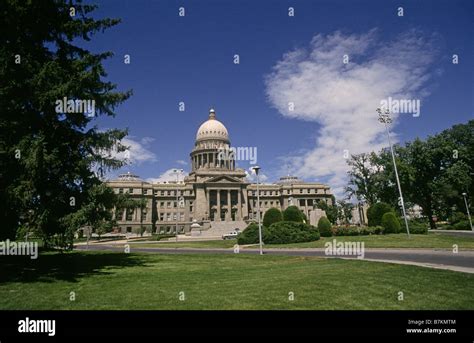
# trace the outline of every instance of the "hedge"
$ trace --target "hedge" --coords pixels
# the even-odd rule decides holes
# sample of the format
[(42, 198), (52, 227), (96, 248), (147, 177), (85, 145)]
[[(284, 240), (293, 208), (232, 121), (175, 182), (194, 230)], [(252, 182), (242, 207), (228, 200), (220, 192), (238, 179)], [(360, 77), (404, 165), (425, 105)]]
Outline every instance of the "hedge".
[(384, 228), (384, 233), (399, 233), (401, 230), (400, 222), (398, 220), (394, 212), (387, 212), (387, 213), (383, 214), (382, 218), (381, 223)]
[(267, 244), (279, 244), (294, 243), (315, 241), (320, 239), (320, 234), (317, 228), (308, 224), (289, 221), (283, 221), (272, 224), (268, 229), (264, 236), (264, 242)]
[(299, 222), (303, 222), (304, 219), (303, 214), (296, 206), (289, 206), (283, 213), (283, 220), (286, 221)]
[(333, 234), (332, 230), (332, 226), (328, 219), (324, 216), (320, 218), (318, 222), (318, 226), (317, 226), (321, 236), (324, 237), (331, 237)]
[(274, 223), (279, 222), (283, 220), (283, 216), (281, 211), (279, 209), (275, 208), (270, 208), (265, 212), (263, 220), (263, 224), (265, 227), (269, 227)]
[(383, 202), (379, 202), (369, 207), (367, 211), (368, 226), (378, 226), (382, 225), (382, 217), (385, 213), (389, 212), (393, 212), (393, 211), (392, 207), (388, 204)]

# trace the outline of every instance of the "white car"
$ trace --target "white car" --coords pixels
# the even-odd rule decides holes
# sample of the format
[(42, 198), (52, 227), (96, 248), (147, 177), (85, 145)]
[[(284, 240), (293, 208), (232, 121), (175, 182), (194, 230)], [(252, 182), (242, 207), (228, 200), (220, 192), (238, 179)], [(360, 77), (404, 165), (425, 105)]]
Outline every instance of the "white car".
[(226, 234), (225, 233), (222, 237), (223, 240), (229, 239), (232, 239), (237, 238), (237, 237), (239, 233), (238, 231), (231, 231), (230, 233)]

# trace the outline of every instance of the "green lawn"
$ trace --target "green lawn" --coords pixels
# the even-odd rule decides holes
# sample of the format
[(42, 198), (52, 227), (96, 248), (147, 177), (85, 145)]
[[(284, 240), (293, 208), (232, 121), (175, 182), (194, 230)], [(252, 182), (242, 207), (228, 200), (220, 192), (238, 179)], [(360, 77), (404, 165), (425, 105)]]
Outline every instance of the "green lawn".
[[(427, 235), (411, 235), (409, 240), (405, 234), (374, 235), (366, 236), (347, 236), (331, 237), (327, 238), (323, 237), (318, 241), (303, 243), (286, 244), (276, 245), (265, 245), (265, 247), (278, 248), (323, 248), (325, 243), (334, 239), (341, 241), (361, 241), (365, 242), (365, 248), (421, 248), (452, 249), (454, 244), (457, 244), (460, 250), (469, 250), (474, 249), (474, 237), (453, 236), (439, 233), (430, 233)], [(170, 242), (131, 244), (132, 247), (153, 247), (186, 248), (231, 248), (238, 242), (235, 240), (218, 240), (214, 241), (177, 242), (179, 243)]]
[[(0, 268), (0, 309), (265, 309), (474, 309), (474, 275), (465, 273), (410, 266), (362, 261), (308, 257), (204, 254), (200, 255), (130, 254), (107, 252), (75, 252), (66, 253), (43, 253), (36, 261), (26, 258), (3, 256)], [(69, 300), (71, 290), (76, 293), (76, 301)], [(398, 301), (398, 292), (404, 292), (404, 301)], [(185, 301), (179, 301), (179, 292), (184, 292)], [(294, 293), (294, 301), (289, 300), (289, 291)]]

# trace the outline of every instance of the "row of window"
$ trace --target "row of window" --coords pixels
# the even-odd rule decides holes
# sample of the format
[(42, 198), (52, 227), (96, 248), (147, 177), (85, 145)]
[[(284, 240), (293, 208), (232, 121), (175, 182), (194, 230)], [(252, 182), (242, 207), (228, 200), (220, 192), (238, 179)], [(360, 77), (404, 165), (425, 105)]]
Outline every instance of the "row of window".
[[(176, 190), (163, 190), (159, 191), (154, 189), (153, 195), (170, 196), (176, 196)], [(299, 194), (318, 194), (317, 189), (313, 188), (305, 189), (301, 188), (299, 190)], [(268, 196), (276, 195), (276, 196), (280, 195), (280, 191), (272, 191), (274, 190), (269, 191), (265, 190), (266, 191), (260, 191), (260, 196), (265, 196), (270, 195)], [(193, 196), (195, 191), (191, 190), (186, 191), (178, 190), (178, 196), (186, 195)], [(135, 189), (130, 188), (125, 190), (127, 194), (128, 193), (133, 194)], [(283, 190), (282, 194), (292, 194), (292, 190), (288, 189), (289, 190)], [(147, 195), (149, 190), (147, 189), (143, 189), (141, 194)], [(254, 191), (248, 193), (249, 195), (256, 196), (258, 192)], [(119, 187), (119, 194), (124, 194), (124, 189)], [(136, 189), (138, 191), (141, 189)], [(138, 194), (137, 192), (134, 193)]]
[[(159, 216), (159, 220), (160, 222), (169, 221), (176, 221), (177, 219), (177, 213), (160, 213)], [(185, 219), (185, 214), (182, 212), (178, 214), (178, 220), (180, 221), (184, 221)], [(192, 218), (190, 218), (190, 221), (192, 221)]]
[[(299, 202), (299, 206), (303, 207), (307, 206), (311, 207), (317, 203), (321, 199), (299, 199), (298, 204)], [(275, 206), (279, 206), (279, 201), (260, 201), (260, 206), (262, 207), (266, 207), (270, 206), (271, 207), (275, 205)], [(257, 201), (254, 201), (253, 203), (254, 209), (257, 205)]]
[[(159, 204), (158, 208), (176, 208), (178, 203), (175, 201), (170, 201), (164, 202), (166, 201), (160, 201)], [(191, 211), (192, 211), (193, 203), (193, 201), (189, 201), (189, 203)]]
[[(173, 190), (165, 190), (157, 191), (159, 190), (154, 190), (153, 194), (155, 195), (168, 196), (175, 196), (177, 191)], [(126, 189), (122, 188), (119, 188), (118, 193), (121, 194), (125, 193), (134, 194), (134, 193), (139, 195), (140, 189), (134, 189), (139, 192), (134, 192), (133, 188)], [(178, 190), (178, 196), (185, 195), (190, 195), (190, 196), (194, 195), (194, 191), (192, 190), (187, 191), (183, 192), (182, 190)], [(143, 189), (141, 193), (145, 195), (149, 194), (149, 189)]]
[[(305, 189), (301, 188), (302, 189), (299, 189), (299, 194), (318, 194), (318, 189), (312, 188)], [(280, 191), (269, 191), (265, 190), (263, 191), (259, 191), (259, 195), (261, 196), (265, 196), (270, 195), (270, 196), (275, 195), (280, 195)], [(282, 191), (282, 194), (292, 194), (292, 190), (288, 189)], [(252, 191), (252, 192), (248, 194), (256, 197), (257, 193), (256, 191)], [(295, 193), (298, 193), (296, 190), (295, 189)]]

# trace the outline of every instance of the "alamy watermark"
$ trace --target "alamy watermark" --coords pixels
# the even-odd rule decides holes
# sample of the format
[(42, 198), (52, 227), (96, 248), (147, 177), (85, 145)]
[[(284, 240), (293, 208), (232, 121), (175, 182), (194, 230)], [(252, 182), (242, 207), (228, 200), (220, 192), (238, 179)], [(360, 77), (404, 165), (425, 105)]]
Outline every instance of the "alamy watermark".
[(421, 112), (420, 111), (421, 102), (420, 99), (392, 99), (392, 97), (388, 97), (388, 99), (382, 99), (379, 106), (383, 109), (388, 109), (392, 113), (401, 113), (412, 114), (413, 117), (419, 117)]
[(87, 99), (88, 100), (80, 99), (68, 99), (67, 97), (63, 97), (65, 98), (56, 100), (55, 105), (56, 105), (55, 110), (58, 113), (83, 113), (90, 117), (95, 117), (95, 100)]
[(38, 259), (38, 242), (17, 242), (8, 240), (0, 242), (0, 255), (21, 256), (30, 256), (31, 259)]
[(355, 256), (359, 259), (364, 259), (365, 255), (365, 242), (344, 241), (344, 242), (339, 241), (339, 242), (335, 239), (333, 239), (332, 242), (325, 242), (325, 255), (330, 256)]
[(50, 336), (55, 336), (55, 329), (56, 325), (55, 320), (39, 320), (29, 319), (29, 317), (24, 318), (26, 319), (18, 321), (18, 333), (46, 333)]
[(229, 148), (218, 148), (218, 155), (217, 159), (220, 161), (249, 161), (250, 164), (257, 164), (257, 147), (231, 147)]

